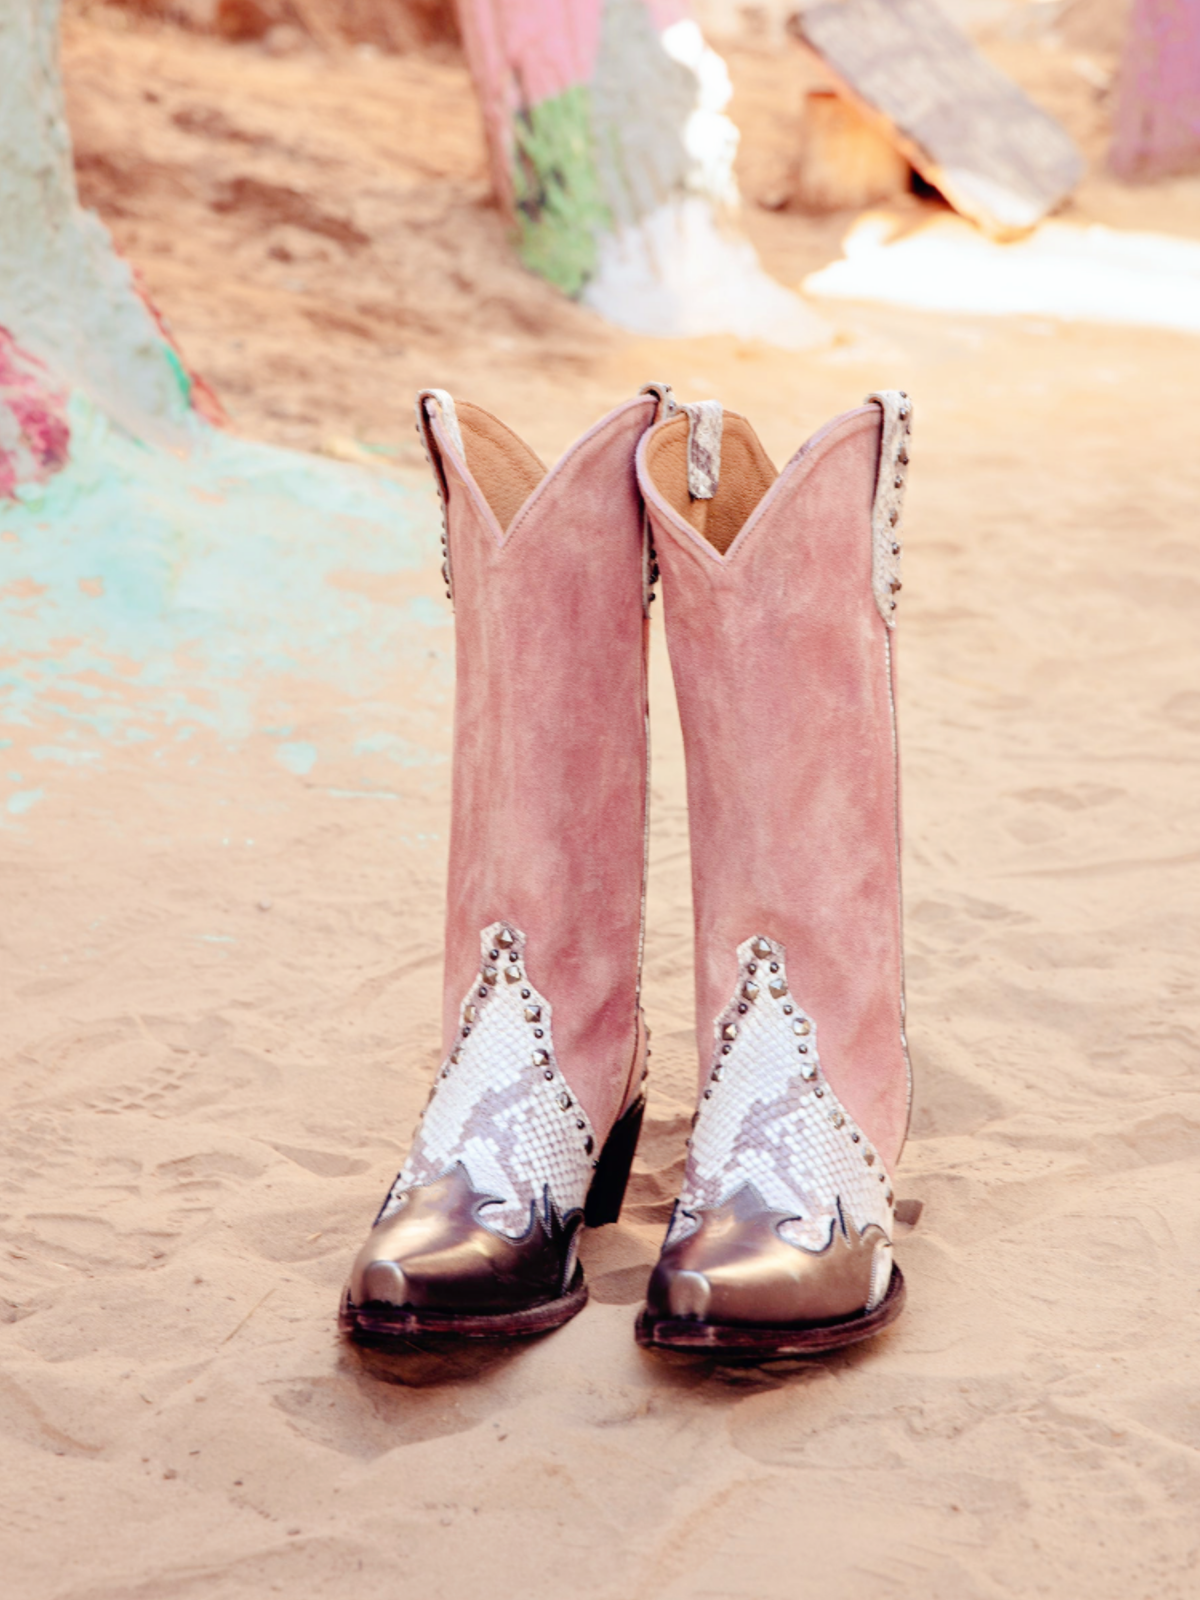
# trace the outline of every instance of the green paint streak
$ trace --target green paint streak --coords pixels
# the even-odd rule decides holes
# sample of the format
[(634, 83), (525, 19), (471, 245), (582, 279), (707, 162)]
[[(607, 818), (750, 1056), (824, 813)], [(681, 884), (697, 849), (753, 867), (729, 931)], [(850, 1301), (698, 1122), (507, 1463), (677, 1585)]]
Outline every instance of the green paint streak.
[(611, 217), (600, 190), (593, 145), (591, 94), (586, 86), (576, 86), (518, 114), (514, 125), (515, 143), (514, 183), (518, 222), (518, 249), (524, 264), (571, 296), (578, 295), (595, 269), (598, 233), (611, 226)]
[(174, 349), (169, 345), (164, 343), (163, 349), (172, 373), (185, 401), (191, 403), (192, 380)]

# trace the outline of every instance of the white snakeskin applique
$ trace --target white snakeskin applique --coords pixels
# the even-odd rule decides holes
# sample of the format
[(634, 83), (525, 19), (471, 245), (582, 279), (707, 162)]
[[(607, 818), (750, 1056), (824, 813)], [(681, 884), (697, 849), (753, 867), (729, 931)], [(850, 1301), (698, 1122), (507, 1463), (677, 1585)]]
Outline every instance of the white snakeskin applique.
[(688, 415), (687, 473), (689, 494), (692, 499), (710, 500), (714, 498), (719, 485), (721, 467), (721, 450), (723, 431), (723, 409), (720, 402), (713, 400), (684, 405), (681, 409)]
[(912, 404), (903, 391), (882, 391), (867, 395), (867, 402), (878, 403), (883, 413), (883, 430), (876, 489), (872, 515), (872, 589), (879, 612), (889, 629), (895, 626), (896, 596), (901, 587), (900, 559), (901, 555), (900, 524), (909, 458), (908, 448), (911, 432)]
[(481, 933), (481, 971), (463, 1003), (458, 1040), (440, 1069), (409, 1154), (376, 1220), (389, 1216), (409, 1189), (430, 1183), (461, 1161), (474, 1190), (495, 1200), (480, 1207), (479, 1219), (494, 1231), (518, 1238), (527, 1233), (534, 1210), (546, 1219), (552, 1206), (561, 1218), (583, 1207), (598, 1153), (595, 1131), (558, 1069), (551, 1037), (551, 1007), (530, 982), (526, 968), (524, 935), (508, 923), (495, 923)]
[[(789, 991), (782, 945), (761, 935), (738, 946), (740, 977), (735, 998), (717, 1020), (714, 1062), (692, 1133), (682, 1191), (665, 1243), (672, 1244), (696, 1230), (695, 1212), (724, 1206), (743, 1186), (751, 1185), (769, 1210), (787, 1215), (778, 1232), (788, 1242), (815, 1253), (825, 1250), (841, 1220), (851, 1220), (860, 1233), (874, 1223), (892, 1240), (894, 1190), (880, 1158), (837, 1099), (820, 1068), (815, 1023)], [(890, 1256), (877, 1293), (885, 1293), (890, 1272)]]

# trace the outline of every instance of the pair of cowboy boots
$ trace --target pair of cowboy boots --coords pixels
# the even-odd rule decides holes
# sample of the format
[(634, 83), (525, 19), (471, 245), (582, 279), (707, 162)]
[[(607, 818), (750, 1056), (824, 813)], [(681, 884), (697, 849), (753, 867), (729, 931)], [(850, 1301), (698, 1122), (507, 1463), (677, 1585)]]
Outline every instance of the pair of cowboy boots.
[(901, 1311), (905, 1284), (893, 1257), (895, 1167), (911, 1104), (904, 1018), (893, 632), (911, 405), (902, 393), (881, 393), (818, 432), (777, 474), (747, 420), (711, 402), (678, 408), (668, 388), (654, 384), (598, 422), (548, 474), (532, 451), (490, 413), (431, 389), (418, 396), (418, 419), (444, 505), (445, 584), (455, 606), (457, 675), (444, 1001), (444, 1057), (409, 1154), (354, 1265), (342, 1305), (342, 1328), (365, 1343), (443, 1334), (506, 1338), (562, 1325), (588, 1298), (577, 1250), (581, 1228), (617, 1220), (643, 1117), (647, 1037), (640, 1006), (648, 819), (647, 623), (659, 570), (686, 754), (695, 912), (700, 1092), (682, 1187), (636, 1329), (643, 1345), (791, 1353), (835, 1348), (875, 1333)]

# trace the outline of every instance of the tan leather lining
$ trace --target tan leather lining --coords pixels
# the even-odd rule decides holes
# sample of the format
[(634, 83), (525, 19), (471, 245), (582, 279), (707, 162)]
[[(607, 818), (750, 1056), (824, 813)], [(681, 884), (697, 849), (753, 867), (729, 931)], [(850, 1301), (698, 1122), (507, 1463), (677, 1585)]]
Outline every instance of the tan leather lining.
[(688, 490), (687, 462), (688, 428), (686, 416), (679, 416), (655, 429), (646, 448), (646, 465), (655, 487), (672, 508), (723, 555), (779, 475), (747, 420), (737, 413), (725, 412), (721, 450), (721, 477), (713, 500), (692, 500)]
[(459, 401), (456, 406), (467, 466), (492, 510), (501, 529), (506, 532), (519, 509), (545, 476), (547, 470), (534, 452), (510, 429), (489, 412), (471, 402)]

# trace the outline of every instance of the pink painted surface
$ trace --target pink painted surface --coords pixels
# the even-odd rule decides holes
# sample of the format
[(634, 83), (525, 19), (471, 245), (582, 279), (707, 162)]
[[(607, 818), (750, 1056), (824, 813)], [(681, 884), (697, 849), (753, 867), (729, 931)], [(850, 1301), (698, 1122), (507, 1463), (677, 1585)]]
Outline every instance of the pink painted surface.
[(595, 68), (604, 0), (458, 0), (458, 13), (465, 52), (482, 111), (495, 191), (502, 207), (511, 214), (514, 202), (512, 179), (512, 120), (518, 112), (590, 80)]
[(690, 19), (692, 12), (687, 0), (646, 0), (655, 26), (661, 31), (681, 21)]
[[(605, 0), (458, 0), (458, 13), (466, 56), (481, 106), (495, 190), (504, 210), (513, 210), (512, 161), (512, 122), (517, 113), (592, 80), (597, 60)], [(691, 15), (688, 0), (645, 0), (655, 27), (661, 30)]]
[(1146, 179), (1200, 167), (1200, 0), (1134, 0), (1119, 82), (1114, 137), (1108, 161), (1113, 171), (1128, 179)]
[(0, 498), (11, 498), (16, 488), (23, 483), (43, 481), (66, 464), (68, 457), (70, 433), (65, 414), (66, 395), (54, 384), (44, 364), (17, 345), (11, 334), (0, 326)]

